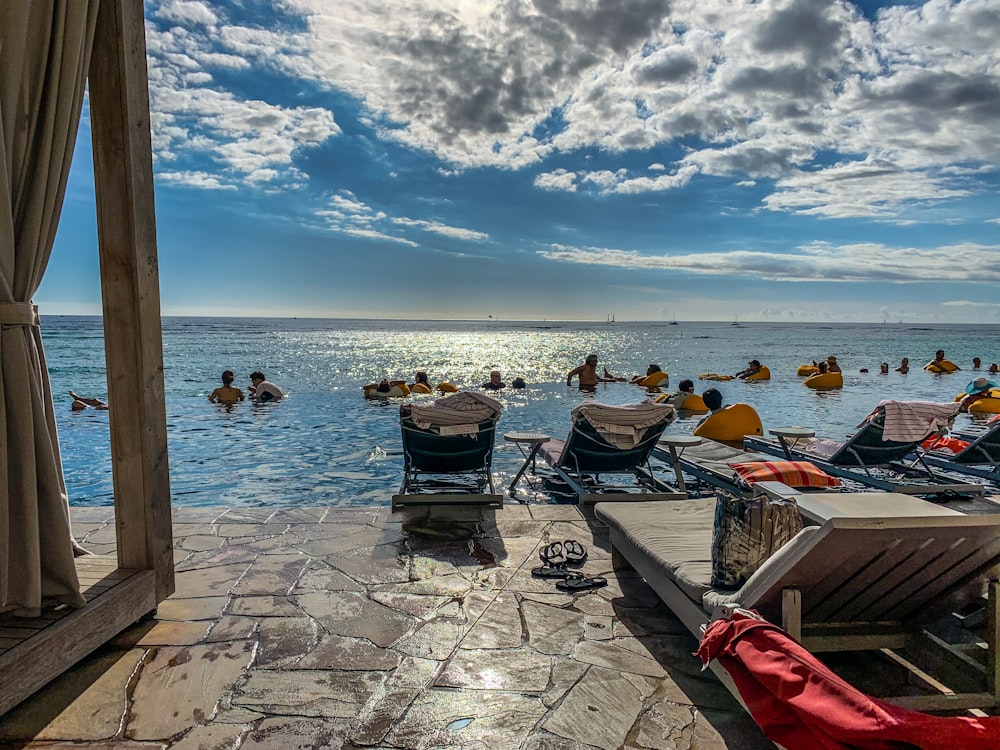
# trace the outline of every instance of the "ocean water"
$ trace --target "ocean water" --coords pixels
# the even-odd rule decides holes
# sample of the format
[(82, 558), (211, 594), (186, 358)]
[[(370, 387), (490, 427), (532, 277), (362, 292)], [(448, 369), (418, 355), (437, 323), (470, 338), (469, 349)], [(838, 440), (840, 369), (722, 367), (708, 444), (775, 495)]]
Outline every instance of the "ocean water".
[[(711, 385), (722, 390), (726, 403), (748, 402), (760, 413), (765, 428), (794, 425), (815, 428), (820, 436), (842, 439), (883, 398), (951, 401), (972, 378), (972, 356), (980, 356), (985, 364), (1000, 361), (1000, 325), (905, 325), (669, 323), (468, 322), (287, 319), (164, 318), (163, 328), (171, 492), (175, 505), (384, 505), (399, 487), (402, 463), (397, 401), (365, 401), (361, 386), (388, 376), (408, 379), (419, 369), (427, 370), (433, 384), (446, 380), (468, 389), (487, 381), (490, 369), (501, 369), (507, 382), (519, 375), (529, 383), (525, 390), (502, 390), (497, 396), (504, 406), (494, 456), (495, 479), (504, 487), (522, 463), (517, 447), (502, 440), (503, 432), (538, 429), (559, 438), (568, 434), (570, 410), (586, 398), (619, 405), (644, 400), (645, 390), (624, 383), (602, 384), (594, 395), (565, 386), (565, 374), (594, 351), (613, 374), (630, 376), (657, 362), (670, 376), (670, 386), (704, 372), (735, 373), (756, 357), (771, 369), (770, 382), (695, 382), (698, 393)], [(70, 503), (78, 505), (112, 504), (112, 485), (107, 411), (71, 412), (68, 391), (107, 399), (102, 324), (99, 317), (44, 316), (42, 325)], [(225, 368), (235, 370), (238, 386), (246, 391), (249, 372), (259, 368), (291, 394), (284, 402), (257, 406), (246, 402), (230, 409), (206, 401)], [(801, 386), (796, 366), (834, 353), (845, 371), (844, 389), (820, 393)], [(920, 370), (939, 348), (964, 371), (937, 377)], [(912, 360), (910, 374), (878, 375), (880, 361), (887, 361), (894, 369), (904, 355)], [(678, 420), (667, 432), (688, 434), (698, 422), (698, 417)], [(522, 498), (549, 501), (540, 487), (534, 492), (521, 483)], [(957, 426), (969, 426), (971, 417), (962, 415)]]

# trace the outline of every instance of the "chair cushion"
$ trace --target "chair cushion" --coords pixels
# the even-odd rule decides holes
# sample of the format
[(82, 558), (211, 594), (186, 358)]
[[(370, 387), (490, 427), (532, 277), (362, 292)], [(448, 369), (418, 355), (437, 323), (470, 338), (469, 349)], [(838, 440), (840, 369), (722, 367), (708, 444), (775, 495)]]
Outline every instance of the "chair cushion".
[(712, 587), (732, 589), (742, 586), (764, 561), (794, 537), (804, 527), (796, 502), (769, 497), (764, 493), (755, 494), (751, 499), (720, 493), (716, 507), (712, 543)]
[(778, 481), (794, 488), (825, 487), (840, 486), (841, 480), (828, 474), (810, 462), (802, 461), (759, 461), (729, 464), (743, 484), (751, 486), (761, 481)]

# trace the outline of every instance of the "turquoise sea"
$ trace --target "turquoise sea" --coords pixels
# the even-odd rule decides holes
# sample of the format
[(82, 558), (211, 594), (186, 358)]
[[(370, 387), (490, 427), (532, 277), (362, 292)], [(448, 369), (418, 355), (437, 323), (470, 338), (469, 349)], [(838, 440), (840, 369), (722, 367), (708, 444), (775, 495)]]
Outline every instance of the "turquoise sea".
[[(387, 376), (411, 379), (415, 369), (427, 370), (433, 383), (447, 380), (468, 389), (487, 381), (490, 369), (501, 369), (507, 382), (521, 375), (529, 387), (499, 392), (503, 407), (493, 465), (500, 487), (508, 482), (522, 462), (516, 446), (502, 442), (502, 432), (531, 429), (565, 438), (571, 409), (587, 397), (615, 405), (645, 399), (643, 390), (624, 383), (602, 384), (595, 395), (565, 387), (565, 373), (594, 351), (613, 374), (630, 376), (657, 362), (670, 376), (670, 386), (704, 372), (735, 373), (756, 357), (772, 370), (770, 382), (695, 382), (698, 393), (713, 384), (723, 392), (726, 403), (748, 402), (760, 412), (765, 428), (793, 425), (815, 428), (821, 437), (842, 438), (883, 398), (951, 401), (977, 373), (970, 373), (973, 355), (987, 363), (1000, 361), (1000, 325), (819, 324), (658, 322), (651, 323), (258, 319), (174, 317), (163, 320), (166, 391), (172, 494), (175, 505), (385, 505), (400, 484), (402, 463), (397, 401), (373, 402), (362, 398), (362, 386)], [(108, 412), (72, 412), (67, 391), (107, 398), (101, 318), (44, 315), (42, 325), (70, 502), (77, 505), (112, 504)], [(206, 401), (224, 369), (232, 369), (245, 392), (249, 373), (258, 368), (291, 394), (284, 402), (257, 406), (245, 402), (229, 410)], [(798, 365), (835, 354), (845, 371), (844, 389), (820, 393), (804, 387), (795, 372)], [(940, 349), (964, 371), (937, 377), (919, 369)], [(912, 361), (910, 374), (879, 375), (879, 362), (888, 361), (894, 369), (904, 355)], [(698, 417), (678, 420), (668, 432), (691, 432)], [(549, 500), (522, 487), (523, 499)], [(958, 426), (968, 426), (970, 418), (962, 415)]]

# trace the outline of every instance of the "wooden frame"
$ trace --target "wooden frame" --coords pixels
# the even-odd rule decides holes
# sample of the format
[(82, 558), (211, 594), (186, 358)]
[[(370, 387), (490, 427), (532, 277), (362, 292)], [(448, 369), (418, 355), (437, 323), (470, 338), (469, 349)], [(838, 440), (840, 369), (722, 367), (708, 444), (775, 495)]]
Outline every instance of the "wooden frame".
[(148, 86), (142, 0), (100, 0), (89, 73), (90, 101), (109, 400), (113, 407), (109, 411), (118, 563), (79, 557), (77, 566), (87, 606), (78, 610), (47, 612), (31, 628), (13, 618), (0, 618), (0, 711), (1, 715), (135, 621), (147, 615), (174, 590), (174, 575), (155, 221)]

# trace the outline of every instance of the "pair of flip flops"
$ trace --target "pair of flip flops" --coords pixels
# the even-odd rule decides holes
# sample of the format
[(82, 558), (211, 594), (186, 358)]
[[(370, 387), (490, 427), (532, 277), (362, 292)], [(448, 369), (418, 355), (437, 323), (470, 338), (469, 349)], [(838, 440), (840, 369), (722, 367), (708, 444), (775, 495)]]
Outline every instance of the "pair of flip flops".
[(539, 552), (540, 559), (547, 566), (577, 566), (585, 563), (588, 556), (586, 549), (576, 540), (570, 539), (562, 542), (555, 542), (543, 546)]
[(548, 579), (557, 579), (555, 588), (567, 592), (575, 592), (589, 590), (602, 587), (607, 585), (606, 578), (599, 576), (588, 577), (577, 571), (570, 571), (563, 565), (546, 565), (531, 569), (532, 577)]

